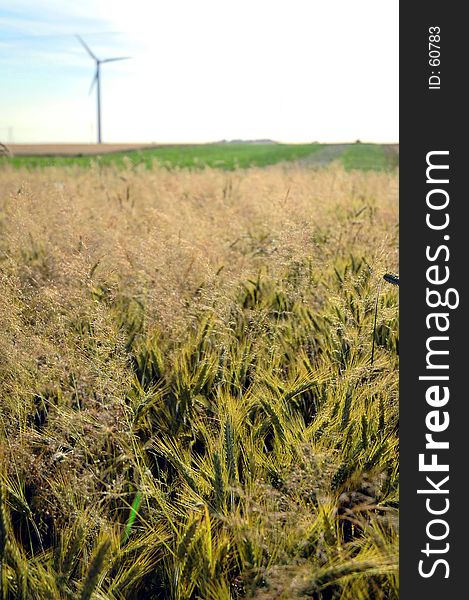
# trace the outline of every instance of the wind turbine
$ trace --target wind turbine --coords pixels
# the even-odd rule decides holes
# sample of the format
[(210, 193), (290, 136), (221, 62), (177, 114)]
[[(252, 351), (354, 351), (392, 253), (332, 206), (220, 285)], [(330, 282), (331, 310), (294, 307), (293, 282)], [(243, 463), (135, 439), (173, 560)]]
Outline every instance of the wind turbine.
[(97, 139), (99, 145), (102, 142), (101, 135), (101, 96), (100, 73), (100, 68), (101, 64), (129, 59), (132, 57), (117, 57), (105, 59), (98, 59), (81, 37), (78, 35), (76, 36), (87, 52), (96, 64), (96, 71), (91, 85), (90, 94), (95, 84), (96, 84), (97, 94)]

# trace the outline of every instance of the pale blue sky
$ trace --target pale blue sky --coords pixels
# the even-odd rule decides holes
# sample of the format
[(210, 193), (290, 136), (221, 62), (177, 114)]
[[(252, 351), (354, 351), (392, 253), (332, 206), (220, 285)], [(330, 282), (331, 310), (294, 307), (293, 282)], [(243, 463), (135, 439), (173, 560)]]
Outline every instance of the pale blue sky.
[(102, 65), (103, 142), (197, 142), (239, 138), (270, 138), (284, 142), (337, 141), (398, 141), (398, 0), (223, 0), (1, 0), (0, 19), (0, 142), (90, 142), (96, 139), (95, 95), (88, 92), (94, 73), (94, 64), (74, 36), (80, 33), (99, 58), (132, 55), (132, 60)]

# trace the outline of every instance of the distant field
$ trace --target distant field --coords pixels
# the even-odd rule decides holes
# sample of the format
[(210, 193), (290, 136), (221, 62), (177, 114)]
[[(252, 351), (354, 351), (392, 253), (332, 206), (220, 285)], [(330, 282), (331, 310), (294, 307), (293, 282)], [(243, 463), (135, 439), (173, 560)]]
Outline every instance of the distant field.
[(340, 161), (347, 170), (386, 170), (395, 168), (398, 163), (398, 145), (361, 144), (313, 144), (237, 143), (235, 144), (219, 144), (148, 146), (132, 144), (72, 145), (11, 145), (12, 157), (3, 157), (2, 162), (18, 167), (33, 168), (43, 168), (49, 166), (69, 166), (74, 165), (89, 166), (93, 164), (104, 165), (115, 165), (121, 167), (136, 166), (142, 164), (150, 169), (155, 163), (170, 168), (197, 168), (212, 167), (227, 170), (257, 166), (261, 167), (288, 161), (295, 161), (304, 166), (322, 166), (333, 161)]
[(398, 149), (398, 145), (383, 145), (361, 144), (349, 145), (340, 157), (343, 164), (347, 170), (358, 169), (368, 170), (373, 169), (379, 170), (397, 167), (399, 158)]

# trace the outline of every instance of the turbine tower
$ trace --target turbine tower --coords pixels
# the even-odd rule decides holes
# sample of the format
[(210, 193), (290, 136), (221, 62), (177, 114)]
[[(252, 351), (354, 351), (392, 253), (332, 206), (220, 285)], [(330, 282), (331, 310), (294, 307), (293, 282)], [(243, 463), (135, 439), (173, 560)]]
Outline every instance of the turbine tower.
[(95, 84), (96, 84), (97, 96), (97, 140), (98, 144), (102, 144), (101, 129), (101, 93), (100, 70), (101, 64), (129, 59), (132, 57), (117, 57), (105, 59), (98, 59), (81, 37), (77, 35), (78, 39), (92, 59), (96, 62), (96, 71), (91, 85), (90, 94)]

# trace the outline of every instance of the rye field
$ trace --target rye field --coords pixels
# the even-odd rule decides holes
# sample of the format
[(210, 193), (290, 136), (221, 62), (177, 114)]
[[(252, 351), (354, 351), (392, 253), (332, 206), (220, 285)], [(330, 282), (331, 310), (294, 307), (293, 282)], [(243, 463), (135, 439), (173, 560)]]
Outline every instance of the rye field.
[(310, 158), (324, 149), (273, 164), (263, 156), (261, 166), (236, 168), (225, 155), (225, 164), (167, 165), (129, 159), (118, 162), (19, 163), (20, 157), (0, 158), (0, 599), (38, 600), (398, 600), (398, 289), (383, 280), (384, 273), (398, 273), (398, 175), (395, 156), (356, 144), (320, 164)]

